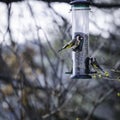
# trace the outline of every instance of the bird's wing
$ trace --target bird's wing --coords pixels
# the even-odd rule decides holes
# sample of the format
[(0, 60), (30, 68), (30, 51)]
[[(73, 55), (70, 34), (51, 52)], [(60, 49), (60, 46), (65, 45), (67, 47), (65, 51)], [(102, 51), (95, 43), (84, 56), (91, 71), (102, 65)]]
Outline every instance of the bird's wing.
[(104, 71), (98, 63), (96, 60), (95, 63), (94, 63), (97, 69), (98, 68), (99, 69), (103, 72), (104, 72)]
[(75, 40), (74, 39), (70, 41), (66, 44), (59, 50), (57, 51), (59, 52), (63, 50), (64, 49), (70, 48), (75, 44)]
[(75, 40), (71, 40), (71, 41), (67, 43), (68, 44), (63, 47), (67, 48), (71, 48), (75, 43)]

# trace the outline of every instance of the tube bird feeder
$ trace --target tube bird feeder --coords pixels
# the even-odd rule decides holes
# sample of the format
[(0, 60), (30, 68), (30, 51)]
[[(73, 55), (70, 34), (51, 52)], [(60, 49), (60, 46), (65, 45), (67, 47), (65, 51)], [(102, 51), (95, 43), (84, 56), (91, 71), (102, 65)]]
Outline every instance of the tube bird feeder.
[(89, 10), (90, 10), (89, 6), (90, 2), (86, 0), (73, 0), (70, 2), (72, 9), (72, 39), (77, 39), (77, 36), (79, 36), (83, 39), (80, 40), (80, 43), (78, 47), (72, 51), (72, 55), (73, 67), (71, 78), (74, 79), (88, 79), (92, 77), (89, 75), (90, 71), (89, 66), (89, 59), (88, 54), (89, 50), (88, 46), (89, 48)]

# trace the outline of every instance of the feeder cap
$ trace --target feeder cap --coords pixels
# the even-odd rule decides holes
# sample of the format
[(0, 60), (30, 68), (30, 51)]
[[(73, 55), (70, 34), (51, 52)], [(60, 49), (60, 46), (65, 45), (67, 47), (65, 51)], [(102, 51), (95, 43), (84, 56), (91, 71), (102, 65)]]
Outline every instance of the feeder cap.
[(89, 5), (90, 4), (90, 0), (71, 0), (70, 4), (73, 5), (81, 4), (85, 4)]

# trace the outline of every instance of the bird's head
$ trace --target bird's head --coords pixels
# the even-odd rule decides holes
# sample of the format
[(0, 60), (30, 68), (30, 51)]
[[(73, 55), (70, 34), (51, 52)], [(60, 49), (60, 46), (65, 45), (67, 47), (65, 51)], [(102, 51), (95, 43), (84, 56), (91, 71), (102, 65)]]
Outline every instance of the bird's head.
[(83, 36), (79, 35), (78, 36), (77, 34), (76, 39), (81, 41), (82, 39), (83, 41)]
[(91, 62), (93, 62), (93, 58), (90, 58)]
[(94, 57), (90, 58), (91, 60), (91, 62), (96, 62), (97, 61), (96, 58), (92, 58)]

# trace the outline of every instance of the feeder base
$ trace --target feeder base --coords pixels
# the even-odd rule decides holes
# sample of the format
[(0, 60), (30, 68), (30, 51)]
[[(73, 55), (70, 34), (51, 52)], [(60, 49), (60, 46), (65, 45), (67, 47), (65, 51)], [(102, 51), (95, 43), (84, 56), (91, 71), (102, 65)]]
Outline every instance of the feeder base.
[(93, 78), (89, 75), (73, 75), (72, 74), (71, 79), (90, 79)]

